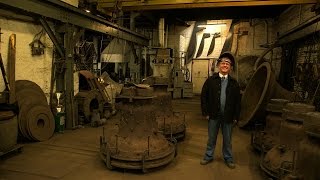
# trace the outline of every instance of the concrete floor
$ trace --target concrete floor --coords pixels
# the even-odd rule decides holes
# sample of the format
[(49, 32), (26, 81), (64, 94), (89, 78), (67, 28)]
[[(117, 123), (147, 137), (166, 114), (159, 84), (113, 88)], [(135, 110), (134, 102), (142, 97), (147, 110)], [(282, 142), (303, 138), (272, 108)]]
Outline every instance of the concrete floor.
[[(265, 179), (264, 175), (260, 170), (258, 164), (259, 157), (256, 153), (252, 152), (250, 144), (250, 133), (235, 127), (233, 137), (233, 147), (236, 169), (229, 169), (223, 162), (221, 150), (221, 133), (218, 138), (219, 138), (215, 155), (215, 160), (211, 163), (205, 166), (199, 164), (200, 160), (203, 156), (206, 147), (207, 135), (207, 121), (201, 116), (199, 96), (191, 99), (174, 100), (174, 110), (186, 112), (187, 128), (187, 134), (185, 140), (178, 144), (178, 155), (174, 161), (168, 165), (160, 169), (153, 170), (146, 174), (124, 170), (108, 170), (100, 159), (98, 151), (99, 145), (99, 138), (102, 133), (102, 127), (97, 128), (87, 127), (71, 131), (67, 131), (63, 134), (56, 134), (49, 140), (45, 142), (33, 143), (25, 144), (21, 153), (15, 154), (0, 161), (0, 180), (23, 179), (30, 179), (34, 180), (41, 179), (61, 179), (65, 180), (70, 179), (95, 179), (124, 180), (128, 179), (133, 180), (137, 179), (170, 180), (178, 179), (229, 180), (233, 179), (256, 180)], [(105, 126), (113, 126), (116, 119), (110, 119)]]

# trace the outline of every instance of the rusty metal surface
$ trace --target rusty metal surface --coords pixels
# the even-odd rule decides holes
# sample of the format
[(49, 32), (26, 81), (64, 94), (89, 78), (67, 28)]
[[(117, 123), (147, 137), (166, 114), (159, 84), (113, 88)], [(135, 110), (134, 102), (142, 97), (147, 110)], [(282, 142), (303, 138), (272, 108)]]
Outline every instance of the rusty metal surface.
[[(244, 90), (252, 77), (255, 71), (254, 72), (254, 67), (255, 63), (258, 58), (257, 56), (243, 56), (245, 57), (240, 57), (237, 62), (237, 70), (235, 70), (237, 74), (238, 78), (238, 82), (241, 90)], [(261, 61), (264, 62), (265, 60)]]
[[(285, 107), (282, 116), (283, 120), (281, 121), (281, 125), (279, 133), (280, 140), (279, 145), (275, 146), (265, 154), (261, 163), (261, 168), (266, 172), (272, 176), (278, 178), (283, 175), (287, 174), (290, 172), (294, 172), (294, 166), (293, 166), (296, 162), (296, 156), (295, 152), (298, 151), (300, 143), (305, 136), (305, 130), (302, 121), (306, 119), (306, 112), (314, 110), (314, 106), (309, 105), (300, 103), (288, 103)], [(301, 154), (297, 155), (300, 156)]]
[(95, 78), (94, 74), (89, 71), (85, 70), (81, 70), (80, 72), (79, 70), (79, 74), (83, 75), (86, 79), (94, 79)]
[[(292, 170), (293, 166), (293, 159), (294, 153), (292, 150), (288, 149), (284, 146), (279, 145), (274, 147), (266, 153), (261, 162), (260, 161), (260, 166), (262, 170), (271, 176), (277, 179), (278, 179), (283, 175), (288, 174), (288, 172), (286, 172)], [(284, 169), (287, 170), (287, 171), (283, 171)]]
[(18, 101), (18, 105), (19, 107), (24, 106), (22, 105), (31, 101), (37, 101), (37, 103), (45, 105), (48, 105), (47, 100), (43, 92), (35, 90), (36, 89), (26, 89), (28, 88), (21, 90), (16, 93), (17, 101)]
[(309, 112), (305, 114), (304, 124), (304, 128), (306, 132), (308, 135), (313, 137), (318, 138), (320, 139), (320, 112)]
[(102, 114), (104, 106), (104, 102), (102, 98), (100, 93), (96, 90), (91, 90), (93, 91), (84, 91), (78, 92), (75, 96), (75, 98), (78, 104), (78, 111), (84, 115), (87, 121), (90, 121), (91, 117), (91, 112), (92, 114), (93, 109), (98, 109)]
[(156, 109), (155, 114), (156, 112), (156, 119), (158, 126), (159, 130), (168, 138), (173, 137), (178, 140), (182, 140), (185, 137), (186, 129), (185, 114), (181, 112), (173, 112), (172, 101), (171, 94), (167, 92), (157, 92), (155, 93), (156, 97), (154, 98), (152, 103), (155, 105)]
[(131, 97), (136, 96), (136, 88), (134, 87), (123, 87), (120, 95), (125, 96)]
[(18, 117), (18, 125), (20, 133), (23, 137), (29, 140), (34, 141), (44, 141), (50, 138), (53, 134), (55, 128), (55, 124), (54, 120), (53, 115), (48, 105), (46, 97), (41, 88), (35, 83), (31, 81), (25, 80), (17, 80), (16, 83), (16, 96), (20, 111)]
[(239, 124), (240, 128), (245, 126), (255, 119), (259, 117), (264, 110), (267, 103), (270, 98), (272, 91), (274, 83), (274, 76), (272, 72), (271, 71), (271, 64), (266, 62), (259, 66), (259, 67), (255, 73), (254, 74), (246, 88), (242, 97), (241, 106), (241, 111), (239, 120)]
[(149, 168), (158, 167), (170, 163), (173, 159), (176, 153), (176, 143), (169, 142), (158, 130), (158, 125), (156, 121), (155, 106), (151, 104), (151, 99), (147, 100), (137, 100), (124, 104), (118, 105), (118, 109), (121, 115), (118, 132), (117, 133), (107, 137), (102, 137), (100, 148), (101, 158), (105, 161), (108, 168), (115, 167), (129, 169), (141, 169), (144, 171)]
[(281, 125), (282, 120), (283, 122), (282, 115), (282, 110), (284, 107), (289, 101), (284, 99), (271, 99), (266, 108), (267, 113), (265, 126), (263, 130), (256, 132), (253, 133), (252, 142), (252, 146), (259, 151), (268, 151), (276, 145), (279, 144), (279, 133)]
[(294, 121), (299, 121), (303, 122), (305, 118), (306, 117), (304, 113), (311, 112), (315, 111), (315, 106), (310, 105), (302, 103), (288, 103), (283, 110), (283, 114), (282, 115), (283, 119), (286, 119)]
[(300, 141), (303, 139), (304, 135), (304, 131), (303, 124), (296, 121), (283, 121), (281, 124), (280, 133), (279, 131), (280, 139), (280, 144), (286, 145), (289, 148), (296, 150)]
[(318, 167), (320, 167), (320, 142), (318, 138), (315, 138), (305, 137), (300, 143), (299, 145), (297, 163), (297, 171), (300, 176), (307, 180), (311, 180), (320, 179), (320, 172)]
[(42, 91), (41, 87), (35, 83), (31, 81), (27, 80), (17, 80), (16, 83), (16, 90), (17, 92), (26, 88), (31, 89), (29, 88), (34, 89), (38, 91)]
[(274, 98), (281, 98), (291, 100), (293, 99), (294, 95), (293, 93), (288, 91), (283, 88), (276, 82), (274, 74), (271, 69), (270, 63), (264, 61), (259, 67), (254, 74), (246, 88), (242, 97), (241, 106), (241, 111), (238, 126), (243, 127), (252, 124), (255, 120), (263, 118), (265, 111), (266, 106), (270, 99)]
[(36, 140), (37, 141), (44, 141), (50, 139), (53, 134), (55, 129), (55, 125), (54, 118), (48, 106), (42, 106), (38, 105), (40, 106), (35, 106), (29, 110), (26, 116), (27, 120), (28, 118), (27, 124), (27, 128), (28, 132), (32, 139)]
[(282, 111), (286, 104), (289, 103), (289, 100), (283, 99), (270, 99), (269, 103), (267, 104), (266, 109), (267, 112), (282, 113)]
[(273, 114), (268, 114), (266, 118), (266, 125), (265, 129), (254, 134), (252, 144), (254, 148), (260, 151), (263, 149), (265, 150), (263, 151), (267, 151), (274, 147), (275, 145), (279, 144), (279, 133), (281, 122), (282, 120), (281, 115)]
[(170, 116), (166, 116), (158, 117), (157, 120), (158, 127), (161, 132), (167, 137), (171, 137), (171, 136), (178, 140), (179, 139), (183, 139), (185, 136), (186, 127), (185, 118), (185, 114), (181, 113), (174, 113)]
[(159, 117), (167, 116), (171, 116), (173, 112), (172, 102), (172, 98), (170, 93), (168, 92), (157, 92), (155, 93), (156, 97), (154, 98), (153, 98), (152, 102), (156, 107), (156, 116)]

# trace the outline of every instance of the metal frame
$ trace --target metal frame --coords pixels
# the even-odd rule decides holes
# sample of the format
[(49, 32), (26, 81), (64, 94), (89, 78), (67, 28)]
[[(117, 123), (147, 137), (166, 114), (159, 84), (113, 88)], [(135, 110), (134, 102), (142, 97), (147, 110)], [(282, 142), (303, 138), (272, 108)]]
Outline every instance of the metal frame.
[[(125, 0), (127, 1), (122, 1), (121, 6), (122, 6), (122, 10), (126, 11), (143, 10), (153, 10), (174, 9), (197, 8), (203, 8), (214, 7), (212, 8), (221, 7), (226, 7), (247, 6), (255, 6), (278, 5), (283, 5), (302, 4), (317, 3), (317, 0), (235, 0), (196, 0), (198, 1), (190, 0), (179, 1), (167, 0), (154, 0), (142, 1)], [(109, 10), (113, 8), (116, 0), (101, 0), (97, 3), (99, 3), (99, 8), (103, 8)]]
[(18, 10), (21, 14), (25, 14), (37, 17), (41, 16), (44, 17), (49, 18), (60, 21), (64, 23), (72, 24), (80, 27), (88, 29), (94, 31), (107, 34), (122, 39), (142, 45), (147, 46), (149, 43), (149, 39), (146, 37), (128, 29), (119, 26), (106, 20), (85, 12), (73, 6), (68, 4), (61, 1), (53, 0), (1, 0), (0, 5), (5, 9), (11, 9), (16, 11)]

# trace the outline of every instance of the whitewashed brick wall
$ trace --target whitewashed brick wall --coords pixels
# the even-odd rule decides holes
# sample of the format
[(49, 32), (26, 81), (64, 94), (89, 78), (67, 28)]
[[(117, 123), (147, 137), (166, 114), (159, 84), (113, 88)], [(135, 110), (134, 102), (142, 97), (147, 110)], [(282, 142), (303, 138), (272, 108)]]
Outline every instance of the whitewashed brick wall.
[[(1, 45), (1, 49), (2, 57), (4, 61), (5, 67), (7, 67), (8, 54), (8, 50), (9, 36), (14, 33), (16, 36), (16, 67), (15, 72), (16, 80), (28, 80), (32, 81), (36, 83), (40, 86), (47, 96), (48, 96), (50, 89), (51, 66), (52, 58), (53, 45), (51, 41), (47, 35), (45, 35), (40, 39), (46, 46), (44, 54), (39, 56), (31, 56), (31, 49), (29, 45), (33, 40), (34, 36), (42, 30), (41, 26), (29, 23), (18, 21), (10, 20), (0, 17), (0, 27), (3, 34), (1, 36), (2, 40)], [(0, 88), (1, 92), (4, 88), (4, 84), (1, 78)]]

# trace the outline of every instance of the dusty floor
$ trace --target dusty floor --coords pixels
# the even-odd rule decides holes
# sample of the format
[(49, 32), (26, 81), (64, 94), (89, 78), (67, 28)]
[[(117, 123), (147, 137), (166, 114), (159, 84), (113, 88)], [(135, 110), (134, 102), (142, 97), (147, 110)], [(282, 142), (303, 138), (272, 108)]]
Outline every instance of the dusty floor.
[[(215, 161), (205, 166), (199, 164), (205, 150), (207, 138), (207, 121), (201, 116), (199, 96), (191, 99), (173, 100), (174, 111), (182, 111), (186, 112), (187, 124), (187, 132), (186, 139), (178, 144), (178, 156), (172, 163), (160, 169), (154, 170), (146, 174), (124, 170), (108, 170), (100, 159), (98, 152), (99, 144), (99, 137), (102, 133), (102, 127), (96, 128), (87, 127), (71, 131), (67, 131), (63, 134), (55, 134), (49, 141), (38, 143), (33, 143), (25, 144), (21, 153), (15, 154), (0, 161), (0, 180), (19, 179), (30, 179), (34, 180), (41, 179), (93, 179), (124, 180), (147, 179), (160, 180), (164, 179), (172, 180), (176, 179), (227, 180), (237, 179), (250, 180), (256, 180), (265, 179), (264, 175), (260, 170), (258, 164), (258, 155), (252, 152), (250, 145), (250, 133), (237, 128), (234, 129), (233, 140), (233, 147), (236, 169), (232, 170), (226, 167), (222, 159), (221, 152), (221, 133), (218, 138), (219, 138), (215, 155)], [(111, 119), (106, 126), (110, 126), (116, 121)]]

